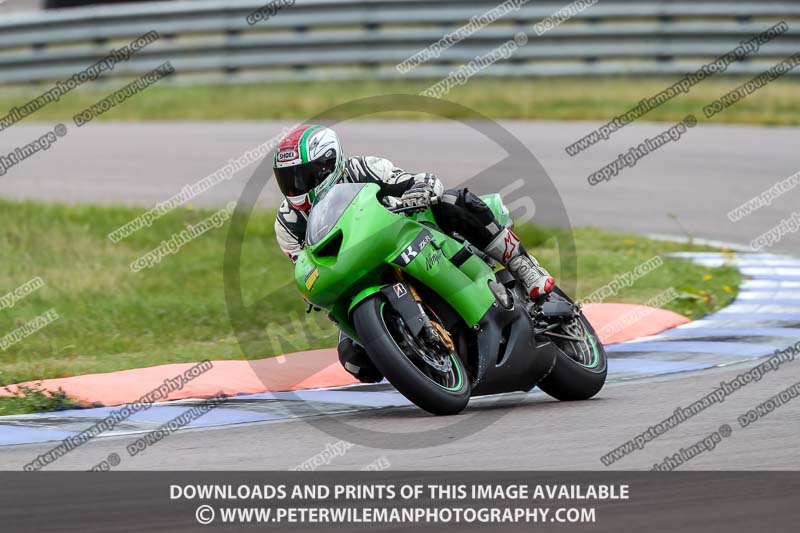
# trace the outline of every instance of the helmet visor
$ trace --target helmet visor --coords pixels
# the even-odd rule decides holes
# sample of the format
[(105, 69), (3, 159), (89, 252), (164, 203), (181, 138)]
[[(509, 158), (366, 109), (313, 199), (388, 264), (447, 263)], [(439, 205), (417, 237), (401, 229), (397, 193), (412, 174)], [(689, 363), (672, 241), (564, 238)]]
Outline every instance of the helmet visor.
[(279, 187), (282, 193), (286, 197), (297, 197), (307, 194), (317, 187), (326, 178), (334, 171), (335, 163), (335, 159), (330, 160), (319, 160), (292, 166), (278, 168), (274, 168), (274, 174)]

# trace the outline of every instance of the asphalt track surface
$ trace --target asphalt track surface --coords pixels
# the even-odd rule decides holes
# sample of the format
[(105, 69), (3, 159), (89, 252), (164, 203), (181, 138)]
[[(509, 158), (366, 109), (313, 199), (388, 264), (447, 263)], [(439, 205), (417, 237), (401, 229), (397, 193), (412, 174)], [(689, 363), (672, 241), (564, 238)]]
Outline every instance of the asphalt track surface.
[[(320, 417), (315, 421), (334, 431), (345, 429), (334, 427), (344, 423), (368, 430), (386, 432), (386, 436), (372, 441), (372, 446), (356, 445), (319, 468), (359, 470), (385, 456), (393, 470), (536, 470), (606, 470), (599, 457), (672, 414), (675, 408), (695, 401), (742, 370), (746, 365), (736, 369), (716, 369), (671, 378), (608, 384), (595, 400), (563, 404), (538, 393), (520, 403), (514, 394), (498, 403), (491, 399), (475, 399), (463, 414), (445, 419), (432, 417), (413, 407), (386, 409)], [(296, 467), (340, 440), (302, 419), (179, 431), (138, 456), (129, 459), (123, 450), (135, 437), (96, 438), (65, 456), (49, 469), (87, 470), (114, 452), (124, 457), (125, 463), (120, 469), (151, 470), (284, 470)], [(646, 469), (710, 434), (723, 424), (729, 424), (734, 432), (711, 452), (705, 452), (682, 466), (680, 470), (799, 470), (800, 400), (787, 404), (746, 428), (740, 430), (735, 418), (800, 380), (800, 364), (795, 362), (666, 433), (608, 468), (631, 470)], [(40, 444), (3, 447), (0, 453), (0, 468), (18, 471), (34, 457), (53, 448), (54, 442)], [(418, 436), (404, 437), (391, 434), (437, 430), (448, 442), (431, 447), (433, 438)], [(446, 426), (463, 421), (476, 433), (464, 437)]]
[[(321, 468), (360, 469), (384, 456), (393, 469), (569, 469), (606, 470), (599, 457), (691, 402), (698, 399), (754, 363), (744, 362), (733, 366), (607, 385), (594, 401), (561, 404), (541, 394), (474, 400), (464, 414), (446, 419), (430, 417), (412, 406), (181, 431), (124, 463), (124, 469), (211, 470), (287, 469), (299, 465), (339, 439), (338, 434), (353, 427), (386, 433), (354, 446)], [(590, 225), (641, 232), (680, 233), (672, 214), (694, 236), (746, 243), (779, 222), (797, 207), (797, 190), (736, 224), (729, 221), (725, 213), (798, 170), (799, 129), (702, 126), (690, 130), (680, 142), (666, 146), (609, 182), (590, 188), (585, 177), (643, 138), (663, 131), (665, 124), (634, 125), (573, 159), (562, 148), (590, 131), (597, 124), (511, 123), (504, 124), (533, 151), (557, 186), (573, 225)], [(283, 123), (166, 124), (94, 125), (72, 132), (49, 150), (10, 170), (0, 181), (0, 196), (69, 202), (126, 203), (145, 206), (161, 201), (278, 131)], [(712, 451), (699, 455), (680, 469), (800, 469), (800, 400), (788, 403), (745, 429), (738, 428), (736, 417), (800, 380), (800, 363), (792, 362), (674, 429), (608, 468), (649, 469), (654, 463), (694, 443), (726, 423), (734, 432)], [(347, 124), (339, 129), (351, 153), (382, 154), (406, 168), (432, 170), (454, 186), (503, 157), (502, 150), (489, 146), (478, 136), (437, 123)], [(94, 439), (59, 460), (55, 469), (86, 469), (123, 448), (131, 436)], [(53, 448), (53, 442), (3, 447), (0, 451), (0, 469), (19, 469), (36, 455)], [(197, 204), (219, 205), (237, 197), (247, 173), (208, 192)], [(4, 141), (27, 142), (46, 128), (19, 124), (1, 135)], [(770, 251), (798, 251), (798, 234), (789, 235)], [(537, 200), (537, 219), (547, 223), (547, 205)], [(276, 197), (268, 188), (262, 202), (273, 205)], [(490, 175), (480, 186), (492, 191)], [(442, 146), (458, 146), (449, 152)]]

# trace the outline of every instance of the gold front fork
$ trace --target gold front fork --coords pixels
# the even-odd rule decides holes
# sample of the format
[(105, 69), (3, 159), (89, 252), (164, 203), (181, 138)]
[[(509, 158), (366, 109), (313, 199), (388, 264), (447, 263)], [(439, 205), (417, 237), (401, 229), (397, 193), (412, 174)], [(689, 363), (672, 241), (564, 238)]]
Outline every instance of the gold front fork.
[(452, 352), (456, 352), (454, 343), (448, 331), (437, 321), (431, 321), (428, 315), (425, 311), (421, 297), (411, 281), (405, 277), (403, 271), (395, 267), (395, 273), (399, 280), (407, 285), (413, 297), (424, 317), (425, 323), (425, 327), (430, 328), (436, 333), (439, 338)]

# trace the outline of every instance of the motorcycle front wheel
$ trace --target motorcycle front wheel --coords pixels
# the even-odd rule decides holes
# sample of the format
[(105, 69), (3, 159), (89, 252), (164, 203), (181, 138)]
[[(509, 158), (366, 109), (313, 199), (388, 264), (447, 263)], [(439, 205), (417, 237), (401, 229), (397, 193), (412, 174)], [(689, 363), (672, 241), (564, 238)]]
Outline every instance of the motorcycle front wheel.
[(447, 357), (435, 356), (423, 342), (413, 336), (398, 313), (379, 296), (373, 296), (360, 303), (352, 312), (357, 332), (367, 353), (377, 368), (396, 389), (414, 404), (434, 415), (452, 415), (461, 412), (469, 401), (471, 389), (469, 378), (460, 357), (454, 352)]

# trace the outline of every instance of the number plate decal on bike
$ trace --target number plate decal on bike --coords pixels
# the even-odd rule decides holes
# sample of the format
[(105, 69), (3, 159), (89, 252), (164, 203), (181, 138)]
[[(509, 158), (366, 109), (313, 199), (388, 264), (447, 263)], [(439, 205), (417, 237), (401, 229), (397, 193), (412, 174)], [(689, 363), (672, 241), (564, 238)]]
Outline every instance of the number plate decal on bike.
[(319, 276), (319, 272), (316, 267), (309, 272), (305, 278), (305, 284), (308, 290), (311, 291)]
[(422, 230), (401, 253), (398, 257), (393, 260), (393, 263), (399, 266), (404, 267), (411, 263), (420, 253), (433, 239), (433, 235), (427, 230)]

